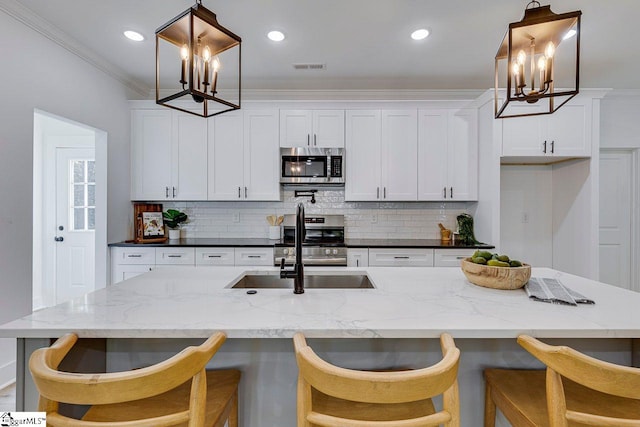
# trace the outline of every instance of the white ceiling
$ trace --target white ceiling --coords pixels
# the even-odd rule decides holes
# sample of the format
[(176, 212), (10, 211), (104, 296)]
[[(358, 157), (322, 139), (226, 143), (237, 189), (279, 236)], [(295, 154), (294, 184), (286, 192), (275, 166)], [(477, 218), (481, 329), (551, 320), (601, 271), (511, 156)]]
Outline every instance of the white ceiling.
[[(527, 0), (484, 0), (473, 2), (466, 0), (203, 0), (203, 5), (217, 14), (219, 23), (242, 37), (243, 88), (252, 89), (418, 89), (422, 90), (459, 89), (485, 90), (493, 86), (494, 57), (509, 22), (519, 21), (527, 4)], [(20, 15), (31, 15), (31, 25), (44, 27), (82, 56), (97, 58), (106, 70), (137, 87), (139, 92), (152, 90), (155, 83), (155, 29), (196, 2), (186, 0), (3, 0), (12, 2)], [(550, 7), (555, 13), (582, 10), (581, 67), (581, 88), (640, 89), (639, 34), (636, 21), (640, 14), (640, 0), (554, 0)], [(326, 63), (326, 70), (315, 71), (294, 70), (292, 63)], [(413, 41), (409, 36), (413, 29), (428, 27), (433, 34), (423, 41)], [(142, 44), (130, 41), (121, 34), (126, 29), (135, 29), (147, 38)], [(288, 38), (278, 44), (266, 39), (266, 33), (272, 29), (282, 30)]]

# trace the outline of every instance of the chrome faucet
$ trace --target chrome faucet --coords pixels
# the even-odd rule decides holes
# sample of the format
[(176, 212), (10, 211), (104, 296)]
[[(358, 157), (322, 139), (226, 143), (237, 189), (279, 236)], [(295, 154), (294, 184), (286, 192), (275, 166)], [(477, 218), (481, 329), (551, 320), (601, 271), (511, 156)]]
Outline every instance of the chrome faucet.
[(304, 293), (304, 275), (302, 257), (302, 249), (305, 233), (305, 224), (304, 205), (300, 202), (297, 207), (296, 216), (295, 243), (295, 263), (292, 270), (285, 270), (285, 258), (281, 258), (280, 271), (280, 278), (294, 278), (294, 294), (300, 294)]

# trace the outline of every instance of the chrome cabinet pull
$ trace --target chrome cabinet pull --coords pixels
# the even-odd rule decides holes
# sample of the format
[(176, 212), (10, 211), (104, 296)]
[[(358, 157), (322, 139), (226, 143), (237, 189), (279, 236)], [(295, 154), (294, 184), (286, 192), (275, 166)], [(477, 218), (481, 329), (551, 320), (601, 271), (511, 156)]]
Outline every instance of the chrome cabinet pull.
[(247, 195), (247, 188), (245, 185), (244, 190), (244, 194), (245, 198), (249, 197)]
[(394, 259), (408, 259), (411, 257), (407, 256), (394, 256)]
[(356, 265), (358, 268), (359, 264), (359, 259), (356, 259)]
[(168, 198), (169, 196), (169, 189), (167, 185), (165, 188), (165, 197)]
[(130, 254), (126, 256), (129, 258), (140, 258), (143, 256), (139, 254)]
[(386, 199), (386, 187), (383, 187), (383, 198)]
[(238, 198), (241, 198), (241, 187), (238, 187)]
[(314, 146), (317, 146), (317, 136), (318, 135), (314, 134)]
[(446, 187), (443, 187), (443, 198), (447, 199), (446, 198)]
[(307, 134), (307, 145), (310, 146), (310, 134)]
[(182, 256), (183, 255), (175, 254), (170, 254), (166, 256), (169, 258), (181, 258)]
[(172, 190), (173, 198), (177, 197), (176, 196), (176, 188), (174, 187), (172, 187)]
[(453, 198), (453, 187), (450, 187), (450, 198)]
[(554, 151), (554, 147), (555, 141), (552, 141), (551, 144), (551, 152), (553, 155)]
[(547, 154), (546, 153), (547, 141), (545, 140), (543, 144), (543, 153)]
[(251, 258), (260, 258), (263, 256), (259, 255), (249, 255), (246, 257)]
[(379, 187), (377, 187), (377, 194), (376, 198), (379, 199), (380, 195)]
[(223, 256), (219, 255), (207, 255), (208, 258), (220, 258)]

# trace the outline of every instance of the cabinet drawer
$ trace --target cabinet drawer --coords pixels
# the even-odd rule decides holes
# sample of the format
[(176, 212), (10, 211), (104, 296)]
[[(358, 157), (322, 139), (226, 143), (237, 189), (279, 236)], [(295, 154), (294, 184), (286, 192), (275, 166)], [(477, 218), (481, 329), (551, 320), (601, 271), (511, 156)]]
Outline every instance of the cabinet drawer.
[(435, 249), (434, 254), (434, 267), (460, 267), (460, 263), (462, 259), (469, 257), (475, 252), (475, 249)]
[(148, 272), (153, 270), (155, 266), (152, 264), (120, 264), (118, 265), (114, 265), (112, 269), (111, 284), (115, 284)]
[(433, 249), (385, 249), (373, 248), (369, 250), (369, 266), (404, 266), (427, 267), (433, 266)]
[(156, 252), (155, 263), (159, 265), (195, 265), (195, 248), (191, 247), (157, 247)]
[(151, 247), (113, 247), (111, 253), (113, 264), (155, 264), (155, 248)]
[(196, 248), (196, 260), (195, 258), (196, 265), (222, 265), (233, 266), (235, 262), (234, 257), (235, 252), (233, 248), (221, 248), (214, 247), (210, 248)]
[(347, 266), (352, 267), (367, 267), (369, 259), (369, 250), (365, 248), (361, 249), (357, 248), (349, 248), (347, 252)]
[(235, 248), (235, 266), (252, 265), (265, 265), (274, 266), (274, 255), (273, 248)]

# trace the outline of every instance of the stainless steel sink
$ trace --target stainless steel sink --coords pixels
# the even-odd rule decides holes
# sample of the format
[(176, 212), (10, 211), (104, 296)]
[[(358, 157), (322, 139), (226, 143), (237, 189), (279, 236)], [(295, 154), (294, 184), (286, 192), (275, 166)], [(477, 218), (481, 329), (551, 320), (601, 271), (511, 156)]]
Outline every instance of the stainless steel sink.
[[(321, 275), (306, 274), (304, 278), (304, 287), (307, 289), (372, 289), (374, 287), (367, 275), (357, 274)], [(253, 275), (249, 274), (244, 276), (237, 282), (231, 286), (231, 288), (254, 289), (293, 289), (293, 279), (282, 279), (277, 275)]]

